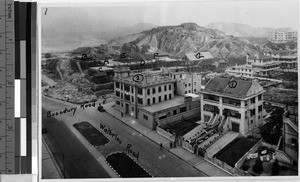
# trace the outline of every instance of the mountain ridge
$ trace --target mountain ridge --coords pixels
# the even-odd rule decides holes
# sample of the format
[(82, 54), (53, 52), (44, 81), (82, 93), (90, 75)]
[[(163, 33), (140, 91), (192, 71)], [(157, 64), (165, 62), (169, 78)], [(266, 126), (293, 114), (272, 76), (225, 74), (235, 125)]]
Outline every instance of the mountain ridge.
[(214, 57), (218, 57), (224, 59), (231, 57), (244, 57), (248, 53), (257, 53), (257, 47), (246, 40), (227, 35), (223, 32), (219, 30), (202, 27), (194, 23), (188, 22), (173, 26), (162, 26), (158, 27), (138, 33), (130, 35), (112, 39), (108, 43), (111, 45), (122, 45), (129, 42), (133, 43), (139, 46), (146, 44), (150, 45), (152, 50), (161, 50), (169, 53), (175, 57), (179, 58), (184, 56), (185, 53), (191, 52), (206, 51), (210, 51)]

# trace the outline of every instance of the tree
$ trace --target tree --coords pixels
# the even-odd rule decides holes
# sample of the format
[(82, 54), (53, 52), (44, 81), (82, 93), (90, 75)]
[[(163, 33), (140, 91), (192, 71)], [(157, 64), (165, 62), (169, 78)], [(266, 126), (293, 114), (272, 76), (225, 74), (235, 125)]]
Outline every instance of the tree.
[(258, 158), (257, 158), (255, 163), (253, 167), (252, 166), (253, 171), (259, 174), (263, 171), (262, 161)]

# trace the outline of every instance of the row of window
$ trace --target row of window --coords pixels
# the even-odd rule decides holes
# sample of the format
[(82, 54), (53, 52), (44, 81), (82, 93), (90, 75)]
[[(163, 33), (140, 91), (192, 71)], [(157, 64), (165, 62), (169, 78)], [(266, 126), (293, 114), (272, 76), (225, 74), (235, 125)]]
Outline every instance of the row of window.
[[(191, 84), (192, 83), (187, 83), (189, 84), (185, 83), (185, 87), (187, 87), (187, 84), (190, 88)], [(196, 85), (196, 82), (194, 82), (194, 85)]]
[[(155, 88), (157, 87), (153, 87), (152, 90), (152, 94), (155, 94), (157, 89), (158, 93), (161, 93), (162, 91), (162, 86), (158, 86), (158, 89)], [(147, 95), (150, 95), (151, 91), (151, 90), (149, 87), (147, 90)], [(167, 89), (167, 85), (164, 85), (163, 87), (165, 92), (166, 91), (169, 89)], [(171, 84), (168, 85), (170, 92), (171, 90)]]
[[(156, 103), (156, 97), (153, 97), (152, 100), (152, 104), (155, 104)], [(147, 100), (147, 105), (151, 105), (151, 100), (149, 97)], [(162, 96), (158, 96), (158, 101), (157, 102), (161, 102), (162, 100)], [(165, 96), (164, 94), (164, 101), (166, 101), (168, 99), (166, 94)], [(172, 94), (169, 94), (169, 99), (173, 98), (172, 97)]]
[[(191, 90), (189, 90), (184, 92), (186, 93), (184, 94), (191, 93)], [(194, 92), (196, 92), (196, 89), (194, 89)]]

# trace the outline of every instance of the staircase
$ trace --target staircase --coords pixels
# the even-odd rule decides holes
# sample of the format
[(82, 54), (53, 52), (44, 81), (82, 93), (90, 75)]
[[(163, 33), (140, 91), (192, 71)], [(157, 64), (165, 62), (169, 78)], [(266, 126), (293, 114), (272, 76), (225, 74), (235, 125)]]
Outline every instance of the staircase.
[(218, 128), (220, 129), (224, 129), (222, 130), (226, 131), (229, 120), (229, 117), (225, 116), (222, 121), (219, 125)]

